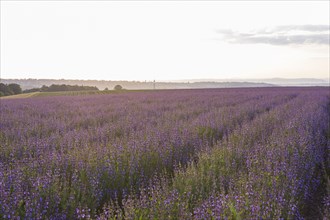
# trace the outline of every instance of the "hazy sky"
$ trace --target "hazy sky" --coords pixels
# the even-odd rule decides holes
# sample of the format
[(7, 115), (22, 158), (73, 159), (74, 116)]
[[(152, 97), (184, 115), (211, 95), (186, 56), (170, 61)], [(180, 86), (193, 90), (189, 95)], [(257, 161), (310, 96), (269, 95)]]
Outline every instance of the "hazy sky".
[(259, 1), (227, 2), (172, 1), (168, 2), (134, 1), (113, 1), (109, 2), (79, 1), (64, 2), (64, 1), (35, 2), (21, 1), (1, 1), (1, 78), (32, 78), (130, 80), (167, 80), (190, 79), (262, 78), (283, 77), (287, 78), (304, 77), (329, 78), (329, 1), (296, 1), (288, 2), (284, 1), (264, 2)]

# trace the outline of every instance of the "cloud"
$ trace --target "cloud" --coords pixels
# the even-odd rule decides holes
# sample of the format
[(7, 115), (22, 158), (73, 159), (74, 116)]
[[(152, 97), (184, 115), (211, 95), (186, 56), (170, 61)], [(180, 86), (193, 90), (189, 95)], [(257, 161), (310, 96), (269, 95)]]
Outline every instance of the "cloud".
[(329, 31), (330, 26), (328, 25), (285, 25), (283, 26), (278, 26), (274, 28), (275, 30), (280, 31), (300, 30), (304, 31), (315, 32)]
[(252, 30), (248, 32), (239, 32), (228, 29), (217, 30), (217, 33), (222, 35), (224, 40), (230, 43), (255, 44), (262, 43), (260, 44), (281, 45), (304, 45), (308, 44), (325, 45), (330, 45), (329, 31), (330, 25), (286, 25), (284, 26), (278, 26), (270, 28), (265, 28), (256, 30)]

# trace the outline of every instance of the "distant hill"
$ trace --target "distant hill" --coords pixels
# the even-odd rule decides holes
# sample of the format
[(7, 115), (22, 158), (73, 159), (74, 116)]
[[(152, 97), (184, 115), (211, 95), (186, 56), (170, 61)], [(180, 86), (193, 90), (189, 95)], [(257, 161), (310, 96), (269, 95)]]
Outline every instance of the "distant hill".
[(139, 90), (142, 89), (154, 89), (154, 85), (156, 89), (187, 89), (210, 88), (227, 88), (250, 87), (271, 87), (275, 85), (269, 83), (255, 82), (204, 82), (166, 82), (159, 82), (147, 81), (117, 81), (95, 80), (67, 80), (63, 79), (59, 80), (53, 79), (1, 79), (1, 82), (7, 84), (12, 83), (16, 83), (20, 85), (23, 90), (42, 87), (43, 85), (48, 86), (55, 84), (77, 85), (88, 86), (95, 86), (99, 89), (102, 90), (106, 88), (112, 90), (115, 86), (119, 84), (125, 89)]
[(247, 79), (236, 79), (232, 78), (234, 79), (200, 79), (188, 80), (190, 79), (174, 81), (177, 82), (183, 82), (187, 81), (194, 82), (240, 82), (259, 83), (263, 83), (270, 84), (278, 86), (330, 86), (329, 81), (329, 79), (306, 78), (274, 78), (254, 79), (253, 78)]
[(278, 78), (273, 78), (269, 79), (263, 79), (253, 81), (255, 82), (262, 82), (274, 84), (284, 86), (329, 86), (329, 80), (324, 79), (308, 78), (296, 78), (292, 79)]

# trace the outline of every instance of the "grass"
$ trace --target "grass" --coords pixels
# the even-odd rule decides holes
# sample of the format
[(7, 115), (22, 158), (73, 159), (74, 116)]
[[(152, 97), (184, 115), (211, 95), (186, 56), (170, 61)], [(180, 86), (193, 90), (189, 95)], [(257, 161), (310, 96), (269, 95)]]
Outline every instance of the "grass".
[(41, 92), (34, 92), (30, 93), (26, 93), (14, 95), (8, 96), (0, 97), (0, 99), (11, 99), (24, 98), (28, 98), (38, 96), (38, 94)]
[(26, 93), (8, 96), (2, 97), (0, 97), (0, 99), (9, 99), (28, 98), (39, 97), (58, 96), (69, 96), (88, 95), (109, 94), (114, 94), (123, 93), (132, 92), (151, 91), (149, 90), (119, 90), (121, 91), (109, 90), (108, 91), (102, 90), (97, 91), (95, 90), (85, 90), (81, 91), (69, 91), (49, 92), (38, 92)]

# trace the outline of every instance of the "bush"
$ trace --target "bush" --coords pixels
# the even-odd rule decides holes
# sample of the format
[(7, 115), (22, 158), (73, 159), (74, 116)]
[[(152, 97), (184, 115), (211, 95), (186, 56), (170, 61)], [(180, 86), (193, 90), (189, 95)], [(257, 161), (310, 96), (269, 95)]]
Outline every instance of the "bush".
[(33, 89), (28, 89), (23, 91), (23, 93), (29, 93), (36, 92), (40, 92), (41, 88), (31, 88)]
[(114, 88), (114, 90), (118, 90), (116, 91), (121, 90), (124, 88), (120, 85), (116, 85)]
[(8, 87), (14, 94), (21, 94), (22, 92), (22, 90), (19, 84), (13, 83), (11, 84), (9, 84)]

